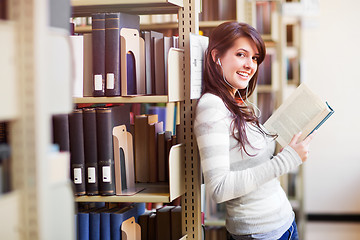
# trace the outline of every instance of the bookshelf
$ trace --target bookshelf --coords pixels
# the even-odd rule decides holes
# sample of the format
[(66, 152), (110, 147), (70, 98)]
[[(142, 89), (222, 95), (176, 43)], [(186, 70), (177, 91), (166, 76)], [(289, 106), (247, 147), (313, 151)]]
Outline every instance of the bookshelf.
[[(6, 76), (13, 76), (14, 81), (0, 80), (8, 88), (7, 95), (1, 95), (1, 101), (9, 103), (9, 108), (0, 115), (1, 121), (10, 121), (10, 144), (13, 152), (11, 160), (13, 164), (12, 171), (13, 191), (0, 196), (1, 213), (10, 213), (1, 216), (1, 238), (10, 239), (75, 239), (74, 218), (74, 202), (89, 201), (80, 198), (75, 199), (67, 170), (69, 166), (69, 154), (49, 153), (51, 129), (50, 120), (52, 114), (72, 112), (72, 103), (91, 102), (95, 99), (72, 99), (68, 86), (71, 84), (69, 46), (65, 45), (59, 68), (53, 69), (53, 57), (48, 55), (53, 46), (65, 39), (61, 33), (50, 33), (47, 19), (48, 1), (35, 1), (17, 0), (8, 2), (9, 21), (13, 21), (17, 27), (10, 30), (15, 39), (8, 49), (10, 55), (14, 57), (14, 67), (9, 69)], [(180, 65), (184, 67), (179, 88), (185, 91), (180, 98), (172, 99), (171, 95), (164, 96), (138, 97), (98, 100), (102, 102), (165, 102), (180, 101), (182, 119), (181, 134), (183, 145), (172, 159), (175, 166), (169, 185), (162, 186), (158, 185), (151, 187), (135, 196), (114, 199), (98, 197), (90, 201), (130, 201), (137, 202), (152, 201), (169, 202), (178, 196), (183, 195), (183, 229), (184, 237), (190, 239), (201, 239), (199, 190), (198, 189), (200, 175), (194, 142), (191, 131), (193, 101), (189, 99), (189, 76), (190, 72), (189, 53), (189, 33), (198, 31), (196, 14), (199, 9), (191, 1), (173, 0), (165, 0), (85, 1), (71, 0), (75, 16), (87, 15), (94, 11), (122, 11), (130, 13), (143, 14), (178, 13), (182, 22), (178, 25), (182, 32), (180, 46), (185, 52)], [(60, 73), (63, 87), (53, 80), (47, 74)], [(59, 98), (50, 95), (55, 86), (60, 86), (56, 93)], [(0, 58), (2, 63), (9, 56), (3, 54)]]
[(179, 45), (183, 52), (178, 56), (180, 67), (167, 71), (175, 76), (170, 77), (168, 95), (163, 95), (124, 97), (96, 97), (76, 98), (72, 99), (74, 103), (157, 103), (180, 102), (180, 126), (177, 138), (182, 145), (177, 149), (172, 149), (170, 153), (169, 184), (137, 184), (138, 187), (146, 187), (144, 190), (132, 196), (86, 196), (76, 197), (75, 202), (161, 202), (166, 203), (170, 202), (176, 198), (182, 195), (182, 207), (183, 235), (190, 239), (201, 239), (200, 189), (200, 168), (197, 158), (196, 145), (192, 130), (193, 113), (196, 100), (190, 100), (190, 57), (189, 34), (198, 32), (198, 21), (197, 14), (199, 10), (198, 1), (151, 0), (133, 1), (85, 1), (73, 0), (71, 3), (73, 7), (73, 17), (80, 16), (88, 16), (94, 12), (99, 12), (118, 11), (141, 15), (148, 14), (165, 14), (174, 13), (179, 15), (179, 23), (175, 27), (179, 29)]

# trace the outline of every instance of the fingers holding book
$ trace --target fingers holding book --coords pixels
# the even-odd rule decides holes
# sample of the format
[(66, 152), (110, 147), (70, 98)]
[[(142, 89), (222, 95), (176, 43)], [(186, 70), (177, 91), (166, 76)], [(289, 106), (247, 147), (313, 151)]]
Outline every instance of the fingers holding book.
[(314, 132), (305, 138), (304, 140), (300, 141), (299, 140), (302, 134), (302, 132), (295, 134), (289, 144), (289, 146), (293, 148), (298, 154), (302, 161), (303, 162), (305, 162), (307, 159), (309, 155), (309, 150), (310, 144), (312, 140), (316, 134), (317, 131), (314, 131)]

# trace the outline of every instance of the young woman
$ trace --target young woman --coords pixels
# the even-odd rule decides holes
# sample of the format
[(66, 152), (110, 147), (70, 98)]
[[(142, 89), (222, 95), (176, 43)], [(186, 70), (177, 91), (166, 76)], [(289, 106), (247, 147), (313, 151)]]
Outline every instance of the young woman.
[(308, 157), (309, 144), (313, 137), (313, 133), (303, 141), (299, 142), (300, 133), (295, 135), (289, 144), (281, 152), (274, 156), (276, 135), (267, 132), (258, 121), (258, 108), (254, 110), (251, 103), (247, 100), (256, 88), (258, 68), (264, 59), (266, 52), (264, 43), (259, 33), (251, 25), (235, 22), (227, 22), (218, 26), (213, 32), (209, 39), (209, 45), (206, 53), (202, 95), (198, 102), (194, 127), (200, 154), (206, 189), (217, 203), (226, 202), (226, 227), (229, 234), (229, 239), (298, 239), (294, 213), (289, 201), (277, 178), (281, 175), (285, 174), (302, 164)]

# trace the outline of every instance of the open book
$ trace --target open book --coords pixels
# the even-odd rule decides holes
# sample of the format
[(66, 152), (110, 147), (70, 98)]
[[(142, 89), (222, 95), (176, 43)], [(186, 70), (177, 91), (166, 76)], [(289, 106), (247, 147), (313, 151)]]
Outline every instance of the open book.
[(300, 140), (304, 139), (315, 130), (319, 128), (335, 111), (329, 106), (327, 102), (322, 101), (318, 95), (314, 94), (303, 82), (284, 102), (272, 115), (264, 124), (264, 126), (269, 132), (278, 134), (277, 141), (283, 147), (289, 143), (294, 135), (295, 134), (301, 131), (302, 133)]

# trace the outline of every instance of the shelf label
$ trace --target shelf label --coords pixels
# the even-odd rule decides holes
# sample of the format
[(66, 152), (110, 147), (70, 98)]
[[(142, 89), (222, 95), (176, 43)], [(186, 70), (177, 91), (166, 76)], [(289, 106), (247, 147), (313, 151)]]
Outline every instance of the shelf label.
[(81, 168), (74, 168), (74, 183), (77, 184), (82, 184), (82, 176), (81, 178), (82, 173), (81, 172)]

